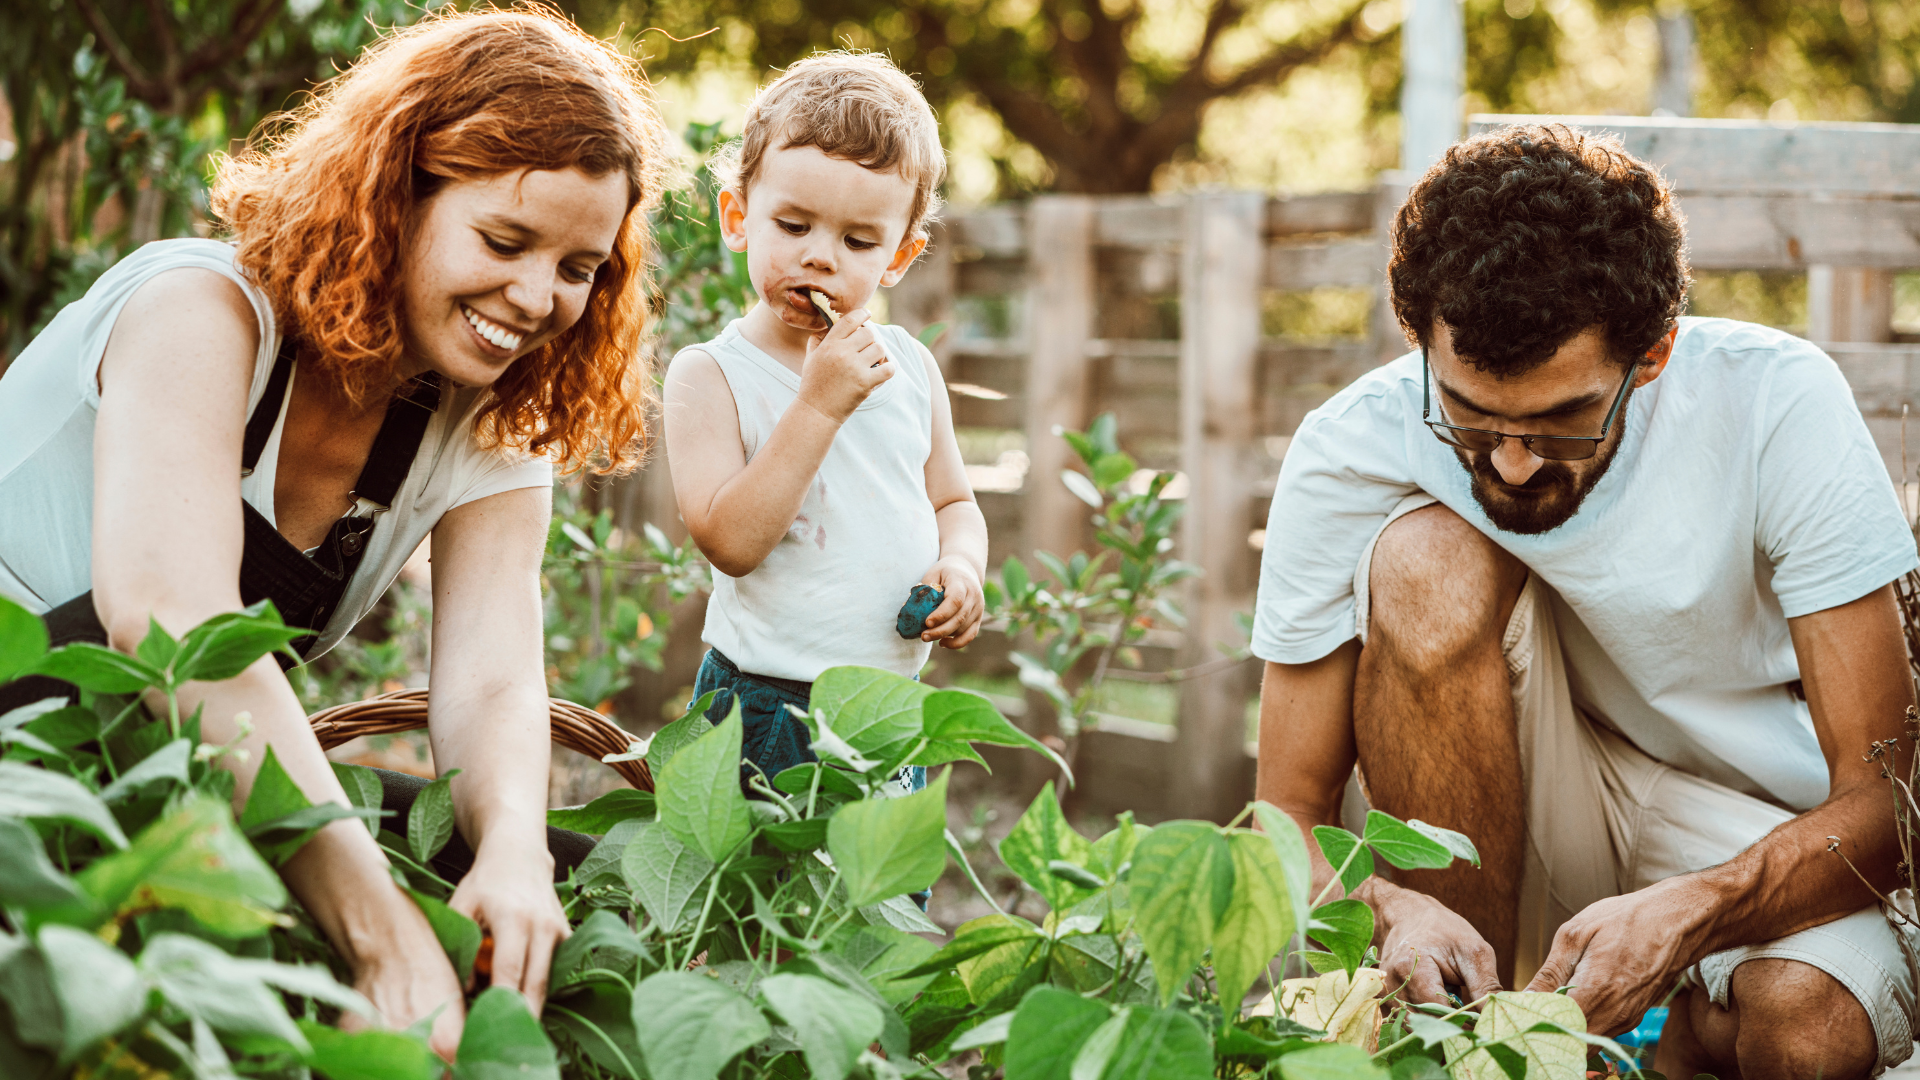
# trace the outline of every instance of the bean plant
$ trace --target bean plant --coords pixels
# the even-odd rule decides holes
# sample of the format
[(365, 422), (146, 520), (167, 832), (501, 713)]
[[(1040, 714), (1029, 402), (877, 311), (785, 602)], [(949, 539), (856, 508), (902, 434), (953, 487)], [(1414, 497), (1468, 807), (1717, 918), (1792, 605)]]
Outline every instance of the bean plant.
[[(831, 668), (817, 681), (805, 723), (819, 760), (770, 777), (742, 764), (740, 720), (708, 724), (705, 701), (627, 753), (651, 764), (658, 791), (620, 790), (548, 820), (602, 838), (557, 891), (575, 929), (554, 953), (549, 1001), (538, 1018), (516, 992), (487, 986), (483, 931), (446, 904), (452, 888), (434, 859), (454, 831), (446, 776), (418, 796), (402, 837), (382, 826), (379, 783), (370, 769), (334, 766), (353, 805), (311, 804), (269, 753), (240, 812), (220, 759), (244, 751), (201, 742), (198, 715), (181, 715), (176, 691), (187, 682), (224, 680), (297, 636), (267, 604), (216, 617), (176, 640), (156, 624), (132, 656), (84, 643), (49, 652), (39, 620), (0, 600), (0, 680), (42, 673), (80, 686), (79, 705), (53, 698), (0, 718), (0, 1076), (430, 1080), (444, 1073), (420, 1029), (341, 1032), (341, 1016), (372, 1011), (344, 982), (350, 973), (274, 873), (318, 828), (344, 817), (364, 820), (472, 991), (453, 1075), (460, 1080), (706, 1080), (778, 1077), (875, 1080), (943, 1075), (1150, 1080), (1227, 1076), (1374, 1080), (1579, 1078), (1592, 1038), (1568, 996), (1506, 993), (1456, 1009), (1396, 1009), (1382, 1026), (1383, 976), (1368, 964), (1374, 916), (1359, 900), (1311, 895), (1306, 837), (1275, 807), (1255, 803), (1231, 826), (1180, 820), (1149, 828), (1124, 814), (1114, 830), (1088, 841), (1068, 826), (1049, 784), (1001, 846), (1000, 857), (1052, 906), (1039, 923), (1000, 912), (961, 926), (949, 939), (906, 897), (938, 880), (950, 858), (972, 875), (946, 821), (950, 765), (978, 759), (977, 743), (1027, 748), (1066, 764), (978, 696), (862, 667)], [(1441, 868), (1474, 851), (1460, 835), (1374, 812), (1361, 835), (1323, 827), (1313, 837), (1350, 890), (1376, 867)], [(922, 792), (888, 798), (884, 781), (903, 763), (948, 767)], [(1273, 985), (1269, 967), (1292, 943), (1317, 975)]]
[[(1168, 593), (1170, 587), (1198, 573), (1195, 566), (1171, 557), (1175, 530), (1186, 504), (1165, 494), (1176, 474), (1158, 471), (1144, 486), (1137, 483), (1138, 463), (1117, 446), (1117, 422), (1111, 412), (1098, 417), (1085, 433), (1058, 428), (1088, 471), (1063, 470), (1059, 480), (1092, 509), (1097, 543), (1106, 550), (1093, 554), (1078, 551), (1065, 558), (1044, 550), (1033, 554), (1047, 576), (1035, 575), (1017, 555), (1003, 562), (999, 581), (986, 583), (987, 606), (1011, 638), (1026, 633), (1040, 648), (1039, 656), (1016, 650), (1012, 655), (1024, 685), (1045, 695), (1054, 708), (1060, 734), (1071, 743), (1087, 723), (1094, 696), (1116, 660), (1129, 667), (1140, 666), (1139, 644), (1157, 623), (1183, 628), (1185, 618)], [(1083, 660), (1092, 655), (1092, 671), (1078, 675)]]

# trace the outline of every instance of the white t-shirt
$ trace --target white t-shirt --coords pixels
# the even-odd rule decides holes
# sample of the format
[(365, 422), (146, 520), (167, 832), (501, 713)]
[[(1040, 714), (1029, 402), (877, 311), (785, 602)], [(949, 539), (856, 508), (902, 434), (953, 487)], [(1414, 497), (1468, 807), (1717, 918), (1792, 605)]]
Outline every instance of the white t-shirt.
[[(237, 283), (255, 308), (262, 330), (248, 398), (249, 413), (261, 400), (280, 343), (269, 299), (238, 272), (230, 244), (211, 240), (177, 239), (146, 244), (108, 270), (82, 298), (63, 309), (0, 377), (0, 593), (40, 613), (90, 590), (94, 427), (100, 401), (97, 374), (107, 341), (124, 304), (140, 286), (163, 271), (187, 267), (214, 270)], [(374, 605), (442, 515), (456, 506), (505, 491), (552, 485), (552, 467), (547, 460), (504, 449), (484, 450), (475, 444), (474, 421), (488, 391), (447, 385), (410, 471), (388, 513), (378, 515), (359, 568), (309, 658), (329, 650)], [(273, 522), (273, 492), (285, 415), (284, 403), (254, 472), (240, 482), (242, 498)]]
[(1353, 579), (1359, 556), (1397, 500), (1423, 490), (1476, 526), (1551, 587), (1575, 705), (1614, 728), (1661, 762), (1796, 811), (1813, 807), (1826, 796), (1830, 779), (1806, 709), (1784, 686), (1800, 676), (1786, 620), (1853, 601), (1899, 577), (1920, 562), (1889, 477), (1844, 379), (1830, 358), (1802, 339), (1756, 325), (1720, 319), (1684, 318), (1666, 371), (1631, 397), (1618, 456), (1571, 520), (1544, 535), (1516, 535), (1494, 528), (1471, 496), (1468, 472), (1421, 422), (1421, 356), (1411, 353), (1365, 375), (1304, 419), (1287, 452), (1270, 512), (1252, 650), (1275, 663), (1308, 663), (1356, 636)]
[[(894, 376), (871, 393), (840, 428), (787, 532), (754, 571), (736, 579), (716, 570), (702, 638), (747, 673), (811, 683), (828, 667), (853, 664), (877, 667), (912, 677), (925, 664), (931, 644), (897, 635), (895, 618), (910, 592), (939, 557), (939, 526), (924, 481), (932, 446), (932, 386), (925, 349), (900, 327), (872, 324), (896, 368)], [(716, 360), (731, 389), (747, 460), (763, 446), (799, 392), (800, 376), (744, 338), (737, 319), (718, 338), (696, 347)]]

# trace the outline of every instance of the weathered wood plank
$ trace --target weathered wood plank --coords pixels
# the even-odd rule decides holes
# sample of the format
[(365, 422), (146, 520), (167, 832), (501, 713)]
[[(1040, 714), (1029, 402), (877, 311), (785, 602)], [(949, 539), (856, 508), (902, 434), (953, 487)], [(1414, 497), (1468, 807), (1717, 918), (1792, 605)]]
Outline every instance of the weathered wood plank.
[(1469, 119), (1473, 134), (1509, 123), (1561, 122), (1586, 129), (1618, 133), (1629, 152), (1659, 165), (1680, 193), (1813, 194), (1817, 193), (1920, 197), (1920, 125), (1828, 123), (1781, 125), (1758, 121), (1639, 117), (1545, 116), (1478, 114)]
[(1890, 269), (1920, 268), (1920, 200), (1844, 197), (1824, 198), (1682, 193), (1679, 202), (1686, 219), (1691, 262), (1697, 269), (1803, 269), (1814, 264)]
[[(1256, 567), (1245, 541), (1249, 526), (1248, 486), (1258, 476), (1255, 458), (1258, 412), (1255, 383), (1261, 338), (1260, 296), (1266, 198), (1252, 192), (1192, 195), (1183, 258), (1181, 382), (1179, 400), (1182, 469), (1191, 484), (1181, 538), (1182, 558), (1206, 569), (1186, 590), (1187, 640), (1180, 654), (1180, 666), (1195, 666), (1217, 657), (1215, 643), (1237, 640), (1236, 613), (1251, 603)], [(1187, 816), (1225, 820), (1243, 804), (1240, 795), (1219, 783), (1244, 759), (1244, 709), (1253, 687), (1248, 674), (1253, 665), (1240, 665), (1180, 684), (1178, 736), (1171, 759), (1171, 787)]]
[(1077, 460), (1065, 441), (1051, 434), (1056, 426), (1083, 430), (1088, 421), (1089, 361), (1086, 348), (1093, 331), (1095, 288), (1093, 241), (1096, 200), (1083, 196), (1047, 196), (1034, 199), (1028, 211), (1031, 246), (1030, 358), (1026, 382), (1026, 426), (1031, 465), (1026, 490), (1026, 550), (1042, 549), (1064, 554), (1080, 549), (1087, 540), (1087, 508), (1058, 481), (1059, 473)]
[(960, 261), (983, 258), (1020, 259), (1026, 255), (1026, 234), (1025, 208), (1018, 204), (973, 208), (947, 214), (948, 228), (957, 247), (956, 258)]
[(1266, 213), (1266, 231), (1271, 238), (1304, 234), (1350, 232), (1366, 232), (1373, 227), (1375, 192), (1360, 191), (1271, 198)]
[(958, 295), (1005, 295), (1023, 291), (1029, 286), (1029, 268), (1025, 262), (996, 257), (956, 263), (953, 268), (954, 289)]
[(1095, 244), (1123, 247), (1149, 247), (1180, 244), (1182, 237), (1183, 207), (1180, 201), (1150, 196), (1111, 196), (1100, 200), (1096, 211)]
[(1276, 243), (1267, 247), (1264, 260), (1264, 284), (1268, 288), (1284, 291), (1303, 291), (1322, 286), (1373, 287), (1383, 282), (1387, 258), (1387, 248), (1379, 238), (1368, 236), (1359, 238), (1305, 243)]

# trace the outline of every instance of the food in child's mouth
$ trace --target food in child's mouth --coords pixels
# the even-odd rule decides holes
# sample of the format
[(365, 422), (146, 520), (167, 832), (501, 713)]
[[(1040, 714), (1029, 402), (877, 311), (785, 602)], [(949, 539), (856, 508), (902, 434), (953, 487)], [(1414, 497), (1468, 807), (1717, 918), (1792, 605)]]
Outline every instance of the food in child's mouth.
[(807, 293), (808, 298), (817, 313), (831, 326), (837, 325), (841, 317), (832, 307), (831, 299), (823, 293), (817, 290), (809, 289)]
[(927, 618), (943, 599), (944, 591), (925, 584), (916, 584), (912, 588), (908, 599), (897, 616), (896, 631), (904, 639), (915, 638), (925, 631)]

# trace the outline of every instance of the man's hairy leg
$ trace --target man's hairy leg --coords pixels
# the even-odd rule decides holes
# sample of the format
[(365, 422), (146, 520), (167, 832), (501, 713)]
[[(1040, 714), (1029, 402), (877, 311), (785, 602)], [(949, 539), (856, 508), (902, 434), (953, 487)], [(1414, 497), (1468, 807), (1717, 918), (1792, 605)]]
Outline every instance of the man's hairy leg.
[(1784, 958), (1763, 958), (1745, 962), (1735, 969), (1730, 985), (1728, 1009), (1713, 1005), (1704, 987), (1692, 986), (1674, 998), (1654, 1063), (1655, 1070), (1674, 1077), (1708, 1074), (1723, 1080), (1854, 1080), (1868, 1076), (1879, 1059), (1875, 1033), (1865, 1008), (1842, 984), (1816, 967)]
[(1394, 872), (1395, 882), (1431, 896), (1466, 919), (1497, 953), (1501, 983), (1512, 986), (1518, 899), (1526, 835), (1525, 799), (1510, 682), (1500, 642), (1527, 575), (1526, 568), (1449, 509), (1436, 505), (1412, 512), (1387, 526), (1375, 548), (1369, 573), (1370, 622), (1355, 681), (1354, 730), (1359, 764), (1371, 805), (1402, 819), (1415, 818), (1469, 835), (1482, 855), (1483, 868)]

